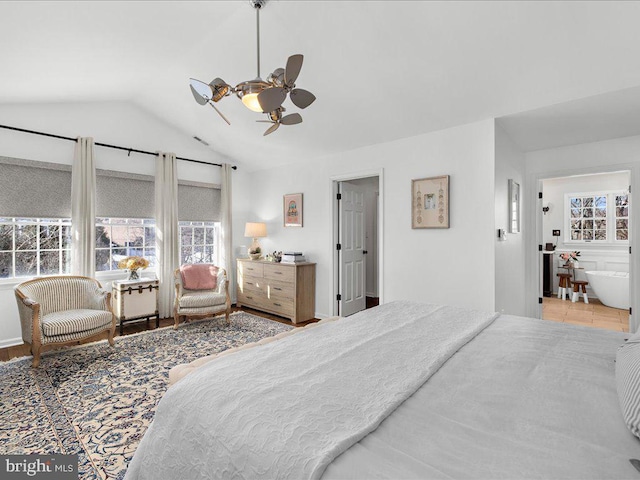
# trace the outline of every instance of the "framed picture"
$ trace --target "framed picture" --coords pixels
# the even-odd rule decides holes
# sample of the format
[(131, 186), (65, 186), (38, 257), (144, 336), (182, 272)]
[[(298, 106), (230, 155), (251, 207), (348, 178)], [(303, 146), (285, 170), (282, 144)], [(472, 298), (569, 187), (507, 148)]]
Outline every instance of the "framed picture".
[(433, 177), (412, 180), (412, 229), (429, 228), (449, 228), (449, 175)]
[(283, 209), (284, 227), (303, 227), (303, 193), (296, 193), (294, 194), (286, 194), (283, 198)]
[(508, 183), (509, 197), (509, 233), (520, 233), (520, 188), (519, 184), (512, 179), (509, 179)]

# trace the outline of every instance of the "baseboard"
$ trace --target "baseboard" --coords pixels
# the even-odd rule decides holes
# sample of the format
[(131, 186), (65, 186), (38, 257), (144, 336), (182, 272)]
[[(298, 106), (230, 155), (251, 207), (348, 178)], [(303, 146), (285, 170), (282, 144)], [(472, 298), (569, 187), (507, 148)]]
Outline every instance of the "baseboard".
[(16, 338), (8, 339), (4, 340), (0, 340), (0, 348), (5, 348), (18, 345), (22, 345), (24, 343), (22, 339), (23, 338), (18, 337)]

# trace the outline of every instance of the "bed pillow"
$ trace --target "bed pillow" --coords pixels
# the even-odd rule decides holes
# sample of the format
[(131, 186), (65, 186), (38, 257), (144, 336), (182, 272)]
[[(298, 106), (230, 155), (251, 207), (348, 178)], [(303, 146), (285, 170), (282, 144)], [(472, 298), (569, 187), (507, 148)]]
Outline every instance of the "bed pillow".
[(617, 353), (616, 358), (615, 372), (617, 392), (624, 419), (628, 427), (635, 436), (640, 438), (640, 336), (634, 334), (626, 344), (620, 347)]

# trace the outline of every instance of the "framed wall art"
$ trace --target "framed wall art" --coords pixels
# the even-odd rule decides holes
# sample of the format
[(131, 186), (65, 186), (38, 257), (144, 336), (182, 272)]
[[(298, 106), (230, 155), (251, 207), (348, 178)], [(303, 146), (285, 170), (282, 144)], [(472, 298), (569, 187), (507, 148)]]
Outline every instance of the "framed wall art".
[(449, 228), (449, 175), (433, 177), (412, 180), (412, 229), (429, 228)]
[(303, 227), (303, 193), (296, 193), (294, 194), (286, 194), (283, 198), (283, 209), (284, 227)]

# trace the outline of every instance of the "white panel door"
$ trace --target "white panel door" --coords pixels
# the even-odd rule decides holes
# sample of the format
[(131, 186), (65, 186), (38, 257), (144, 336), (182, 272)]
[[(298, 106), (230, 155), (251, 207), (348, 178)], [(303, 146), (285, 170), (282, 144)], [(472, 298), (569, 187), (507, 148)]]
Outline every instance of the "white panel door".
[(339, 191), (341, 195), (340, 206), (340, 218), (339, 241), (341, 246), (340, 255), (340, 315), (347, 316), (362, 310), (366, 309), (365, 280), (365, 260), (364, 256), (365, 242), (365, 214), (364, 191), (362, 187), (344, 182), (339, 182)]

